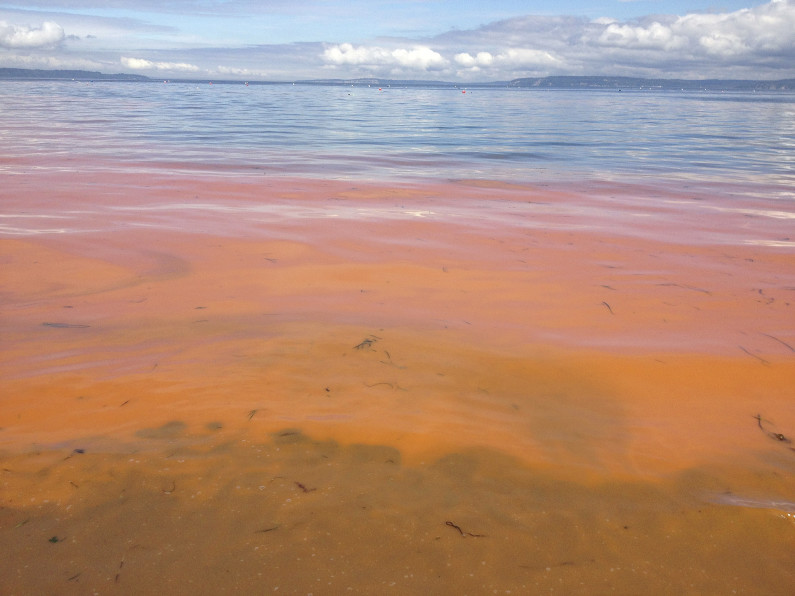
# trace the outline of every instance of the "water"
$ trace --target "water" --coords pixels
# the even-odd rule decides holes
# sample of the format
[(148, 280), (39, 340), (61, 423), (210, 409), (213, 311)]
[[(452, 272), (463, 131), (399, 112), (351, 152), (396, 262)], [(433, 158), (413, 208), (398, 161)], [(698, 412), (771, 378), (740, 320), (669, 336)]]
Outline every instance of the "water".
[(0, 584), (6, 593), (175, 592), (383, 593), (390, 587), (403, 594), (564, 593), (793, 593), (795, 562), (795, 413), (791, 389), (795, 375), (793, 232), (793, 95), (511, 90), (399, 89), (139, 83), (13, 82), (0, 86), (0, 543)]
[(642, 92), (493, 89), (394, 88), (282, 85), (202, 85), (182, 83), (85, 83), (69, 82), (5, 82), (0, 93), (0, 139), (6, 156), (47, 158), (77, 155), (141, 163), (175, 163), (187, 168), (257, 168), (269, 173), (346, 179), (479, 178), (525, 181), (566, 178), (611, 179), (657, 178), (790, 184), (795, 180), (795, 95), (778, 93)]

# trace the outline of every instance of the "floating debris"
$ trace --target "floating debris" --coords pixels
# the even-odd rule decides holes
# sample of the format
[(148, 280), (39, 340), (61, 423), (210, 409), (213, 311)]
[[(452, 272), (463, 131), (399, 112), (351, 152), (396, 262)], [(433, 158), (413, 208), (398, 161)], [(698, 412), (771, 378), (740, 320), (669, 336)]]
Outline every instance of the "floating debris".
[(462, 537), (467, 537), (467, 536), (476, 538), (481, 537), (485, 537), (485, 535), (472, 533), (463, 531), (459, 526), (454, 523), (450, 521), (446, 521), (444, 524), (455, 529), (460, 533)]
[(370, 335), (361, 342), (353, 347), (355, 349), (360, 350), (367, 349), (371, 348), (374, 343), (375, 343), (382, 338), (374, 335)]

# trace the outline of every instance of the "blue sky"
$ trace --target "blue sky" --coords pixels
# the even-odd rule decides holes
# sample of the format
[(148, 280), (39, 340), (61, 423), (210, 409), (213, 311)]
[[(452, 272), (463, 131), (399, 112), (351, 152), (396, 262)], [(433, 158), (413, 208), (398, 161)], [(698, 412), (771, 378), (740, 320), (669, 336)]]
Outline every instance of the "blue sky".
[(795, 0), (534, 0), (353, 0), (346, 2), (323, 0), (30, 0), (0, 5), (0, 67), (69, 68), (143, 74), (160, 78), (219, 78), (289, 80), (316, 78), (379, 77), (465, 81), (507, 80), (524, 76), (567, 75), (615, 75), (696, 78), (795, 78)]

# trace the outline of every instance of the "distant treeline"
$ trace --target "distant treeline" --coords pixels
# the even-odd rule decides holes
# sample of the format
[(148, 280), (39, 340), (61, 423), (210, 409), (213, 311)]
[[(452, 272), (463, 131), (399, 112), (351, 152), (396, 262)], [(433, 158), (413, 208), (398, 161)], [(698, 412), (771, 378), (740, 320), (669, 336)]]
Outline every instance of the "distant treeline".
[[(771, 80), (674, 79), (655, 79), (628, 77), (590, 76), (550, 76), (534, 78), (521, 78), (510, 81), (457, 83), (444, 81), (380, 79), (376, 78), (300, 80), (296, 81), (250, 81), (254, 84), (274, 84), (291, 82), (306, 85), (348, 85), (359, 86), (449, 88), (506, 88), (579, 89), (653, 90), (767, 91), (795, 91), (795, 79)], [(154, 82), (162, 80), (134, 74), (105, 74), (98, 72), (78, 70), (49, 70), (0, 68), (0, 79), (12, 80), (101, 80)], [(175, 82), (195, 82), (212, 81), (217, 83), (242, 84), (242, 80), (192, 79), (188, 80), (170, 79)]]

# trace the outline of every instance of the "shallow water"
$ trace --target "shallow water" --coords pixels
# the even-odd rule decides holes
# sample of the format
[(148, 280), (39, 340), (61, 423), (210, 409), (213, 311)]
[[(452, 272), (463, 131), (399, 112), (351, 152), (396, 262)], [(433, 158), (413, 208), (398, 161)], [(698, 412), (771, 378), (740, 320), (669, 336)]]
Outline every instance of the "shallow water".
[(418, 465), (403, 465), (396, 447), (317, 441), (288, 428), (257, 441), (228, 438), (211, 446), (188, 447), (168, 446), (168, 452), (102, 455), (61, 452), (6, 458), (5, 489), (24, 499), (26, 505), (2, 510), (6, 592), (113, 593), (243, 593), (273, 591), (301, 594), (375, 592), (465, 594), (500, 593), (727, 593), (788, 593), (792, 583), (792, 514), (773, 509), (746, 508), (681, 496), (694, 489), (722, 490), (725, 485), (705, 471), (694, 471), (663, 484), (569, 482), (489, 452), (458, 452)]
[[(367, 141), (361, 179), (343, 180), (351, 173), (329, 161), (330, 179), (296, 157), (301, 177), (263, 175), (227, 146), (218, 162), (201, 142), (156, 144), (143, 164), (146, 127), (131, 124), (130, 130), (85, 138), (67, 154), (43, 142), (34, 151), (14, 134), (1, 193), (0, 475), (0, 584), (4, 593), (249, 593), (486, 593), (791, 593), (794, 585), (795, 412), (791, 392), (795, 375), (793, 212), (784, 159), (736, 180), (701, 177), (698, 165), (679, 178), (656, 179), (649, 169), (614, 177), (573, 175), (582, 166), (536, 174), (473, 176), (443, 156), (405, 180), (394, 180), (394, 156), (377, 162)], [(125, 86), (114, 101), (140, 102)], [(31, 122), (31, 137), (43, 139), (40, 124)], [(88, 85), (68, 93), (100, 93)], [(54, 123), (75, 131), (63, 115)]]

